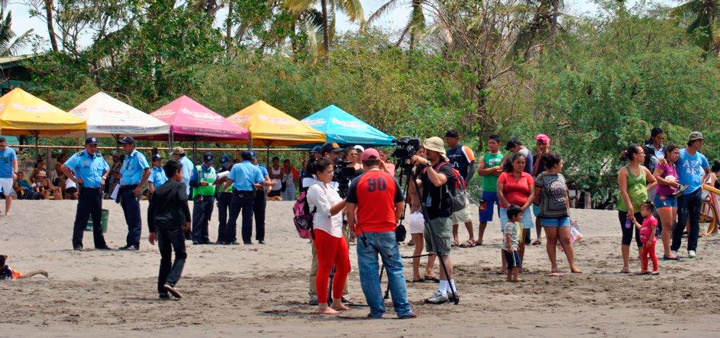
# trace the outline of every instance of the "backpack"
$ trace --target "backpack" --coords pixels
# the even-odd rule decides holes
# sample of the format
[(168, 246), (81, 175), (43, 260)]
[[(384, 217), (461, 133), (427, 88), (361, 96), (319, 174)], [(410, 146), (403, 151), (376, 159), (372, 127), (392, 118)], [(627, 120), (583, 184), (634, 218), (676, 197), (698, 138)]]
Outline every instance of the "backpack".
[[(457, 212), (462, 210), (466, 208), (468, 201), (467, 193), (466, 190), (467, 186), (465, 180), (455, 168), (451, 168), (453, 173), (454, 183), (452, 189), (447, 188), (447, 183), (445, 186), (449, 193), (451, 197), (452, 201), (452, 213)], [(438, 170), (446, 165), (451, 165), (447, 162), (443, 162), (438, 168)]]
[(307, 191), (303, 191), (297, 198), (293, 208), (294, 216), (294, 223), (299, 236), (304, 239), (308, 239), (312, 237), (313, 223), (313, 218), (317, 208), (313, 208), (312, 213), (309, 208), (309, 204), (307, 200)]

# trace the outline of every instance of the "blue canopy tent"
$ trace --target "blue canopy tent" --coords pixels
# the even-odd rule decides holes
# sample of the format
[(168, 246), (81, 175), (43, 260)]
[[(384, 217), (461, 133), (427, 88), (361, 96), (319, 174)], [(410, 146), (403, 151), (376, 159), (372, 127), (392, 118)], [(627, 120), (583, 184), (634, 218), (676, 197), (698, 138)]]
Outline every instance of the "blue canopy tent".
[(342, 145), (384, 146), (391, 146), (394, 138), (382, 132), (334, 105), (331, 105), (307, 117), (300, 121), (307, 125), (327, 135), (327, 142), (335, 142)]

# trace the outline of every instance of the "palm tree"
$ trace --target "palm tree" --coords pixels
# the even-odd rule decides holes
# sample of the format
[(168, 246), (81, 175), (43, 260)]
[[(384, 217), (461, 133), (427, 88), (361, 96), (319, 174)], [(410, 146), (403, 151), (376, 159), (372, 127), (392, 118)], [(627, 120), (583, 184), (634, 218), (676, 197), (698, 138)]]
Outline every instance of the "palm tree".
[[(7, 15), (0, 23), (0, 56), (9, 56), (15, 54), (29, 43), (29, 37), (33, 30), (31, 29), (16, 37), (16, 34), (11, 30), (12, 20), (12, 15), (11, 11), (8, 11)], [(4, 14), (5, 5), (7, 1), (3, 1), (0, 5), (2, 7), (0, 10), (0, 19)]]
[[(359, 0), (320, 0), (322, 18), (323, 38), (323, 49), (326, 53), (329, 52), (330, 45), (335, 33), (336, 15), (336, 11), (339, 10), (345, 13), (351, 22), (357, 22), (361, 24), (365, 22), (363, 9)], [(316, 0), (285, 0), (285, 5), (290, 11), (297, 12), (303, 12), (313, 8), (316, 4)]]
[[(412, 10), (408, 22), (405, 26), (401, 35), (396, 44), (398, 46), (409, 33), (410, 39), (410, 50), (414, 49), (418, 38), (425, 30), (427, 23), (423, 6), (427, 0), (410, 0), (410, 5), (412, 6)], [(383, 5), (368, 18), (367, 25), (371, 24), (379, 18), (386, 14), (397, 6), (402, 0), (390, 0)]]
[(687, 33), (695, 37), (696, 43), (706, 52), (705, 57), (712, 51), (716, 53), (720, 52), (720, 38), (716, 31), (720, 25), (718, 18), (720, 15), (720, 2), (717, 0), (693, 0), (676, 7), (671, 10), (671, 15), (683, 21), (690, 21), (687, 29)]
[(528, 5), (536, 7), (531, 20), (527, 22), (518, 34), (514, 43), (513, 52), (509, 55), (513, 58), (517, 57), (520, 52), (524, 52), (523, 58), (527, 58), (532, 51), (541, 50), (542, 44), (548, 41), (552, 44), (557, 34), (558, 26), (558, 19), (560, 8), (564, 5), (562, 0), (528, 0)]

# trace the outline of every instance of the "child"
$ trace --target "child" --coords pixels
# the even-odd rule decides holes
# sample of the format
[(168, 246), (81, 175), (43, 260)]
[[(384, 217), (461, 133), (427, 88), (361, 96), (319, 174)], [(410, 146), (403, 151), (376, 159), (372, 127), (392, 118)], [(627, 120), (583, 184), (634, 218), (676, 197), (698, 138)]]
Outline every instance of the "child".
[(518, 251), (518, 234), (523, 232), (523, 228), (521, 222), (523, 214), (522, 208), (516, 205), (510, 205), (507, 210), (508, 223), (504, 226), (503, 231), (504, 239), (502, 245), (503, 256), (504, 256), (507, 266), (507, 281), (518, 282), (522, 281), (519, 277), (519, 271), (521, 264), (521, 260)]
[[(157, 238), (161, 259), (160, 270), (158, 278), (158, 291), (160, 299), (168, 299), (170, 294), (179, 299), (183, 296), (177, 289), (176, 285), (180, 278), (187, 257), (185, 245), (185, 232), (189, 231), (191, 227), (186, 187), (183, 182), (182, 167), (177, 161), (169, 160), (164, 164), (163, 169), (169, 181), (157, 188), (151, 196), (148, 211), (149, 241), (153, 246)], [(171, 264), (173, 249), (175, 253), (175, 261)]]
[[(635, 220), (633, 221), (636, 227), (640, 229), (640, 240), (643, 245), (641, 253), (642, 266), (642, 270), (636, 274), (641, 275), (651, 274), (654, 275), (659, 275), (658, 266), (658, 259), (655, 251), (656, 241), (657, 243), (656, 232), (658, 223), (657, 219), (652, 215), (655, 207), (653, 202), (647, 201), (642, 203), (639, 210), (644, 218), (642, 225)], [(648, 272), (648, 254), (653, 264), (653, 273)]]
[(5, 264), (8, 257), (7, 255), (0, 255), (0, 272), (0, 280), (14, 280), (28, 278), (39, 274), (44, 275), (47, 279), (48, 273), (43, 270), (33, 271), (26, 274), (22, 274), (17, 270), (11, 268)]

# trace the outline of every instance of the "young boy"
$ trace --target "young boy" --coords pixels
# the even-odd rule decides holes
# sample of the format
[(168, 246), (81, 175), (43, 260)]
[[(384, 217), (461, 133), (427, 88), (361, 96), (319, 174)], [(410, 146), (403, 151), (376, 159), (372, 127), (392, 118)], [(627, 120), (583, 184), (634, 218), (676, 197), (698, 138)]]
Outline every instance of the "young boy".
[(521, 222), (523, 214), (522, 208), (516, 205), (510, 205), (507, 211), (508, 223), (504, 225), (503, 231), (504, 239), (502, 245), (502, 250), (507, 266), (507, 281), (519, 282), (523, 281), (519, 278), (519, 268), (521, 264), (521, 260), (518, 251), (518, 234), (522, 233), (523, 229)]
[[(640, 205), (640, 211), (644, 219), (642, 225), (635, 220), (633, 220), (636, 227), (640, 229), (640, 240), (643, 245), (641, 253), (642, 269), (637, 275), (643, 275), (650, 274), (655, 275), (659, 275), (658, 266), (658, 259), (655, 250), (657, 240), (656, 235), (658, 220), (652, 215), (655, 207), (652, 201), (646, 201)], [(651, 274), (648, 270), (648, 255), (653, 263), (653, 271)]]
[[(185, 232), (190, 230), (191, 222), (186, 186), (182, 181), (182, 165), (174, 160), (170, 160), (162, 167), (169, 181), (155, 190), (151, 197), (148, 210), (148, 223), (150, 234), (149, 241), (153, 246), (157, 238), (161, 257), (161, 261), (158, 279), (158, 291), (160, 299), (169, 299), (168, 293), (179, 299), (183, 295), (177, 290), (176, 285), (180, 278), (187, 257), (185, 245)], [(175, 250), (175, 261), (171, 265), (172, 251)]]
[(0, 280), (15, 280), (20, 279), (29, 278), (35, 275), (41, 274), (47, 278), (48, 274), (46, 271), (42, 270), (33, 271), (26, 274), (22, 274), (17, 270), (11, 268), (5, 264), (8, 258), (8, 255), (0, 255)]

